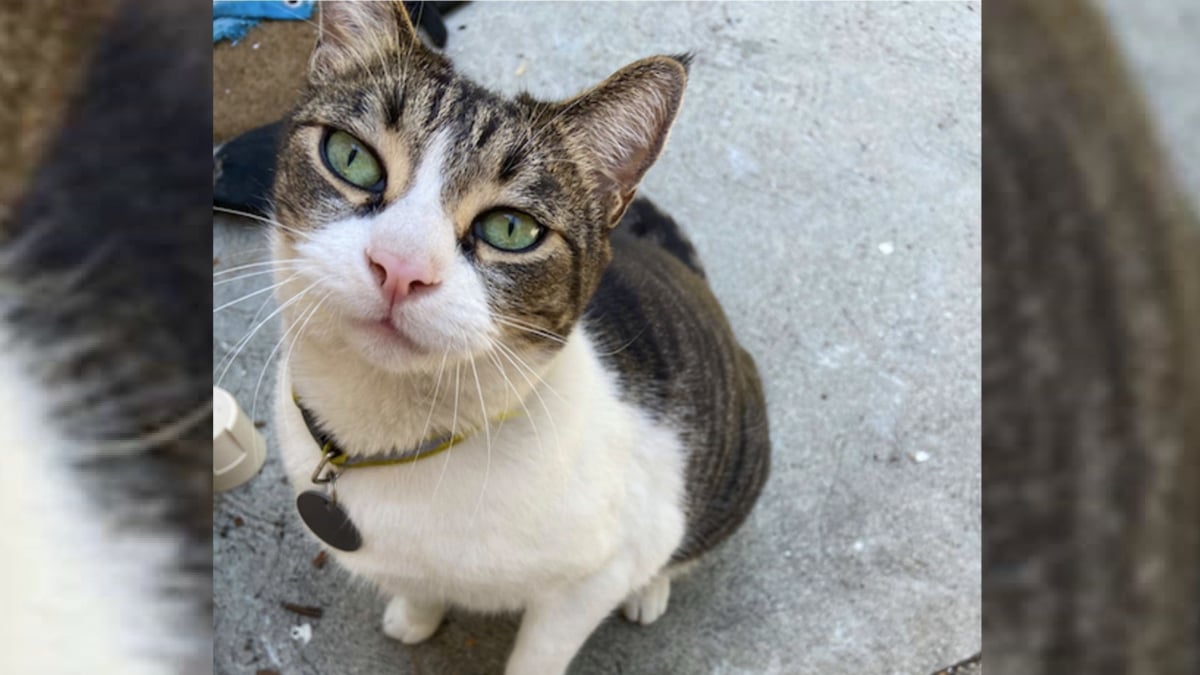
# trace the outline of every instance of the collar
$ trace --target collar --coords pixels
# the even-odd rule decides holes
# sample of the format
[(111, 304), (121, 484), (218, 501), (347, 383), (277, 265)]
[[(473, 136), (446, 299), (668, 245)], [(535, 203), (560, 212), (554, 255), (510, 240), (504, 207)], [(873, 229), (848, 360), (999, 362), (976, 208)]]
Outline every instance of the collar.
[[(309, 432), (319, 445), (322, 459), (321, 466), (328, 463), (342, 469), (383, 466), (412, 463), (441, 453), (460, 443), (472, 434), (448, 434), (427, 439), (413, 447), (405, 449), (396, 449), (389, 452), (363, 457), (351, 457), (339, 446), (334, 438), (322, 429), (316, 421), (314, 414), (301, 403), (297, 394), (293, 391), (293, 401), (301, 413)], [(493, 418), (491, 422), (501, 422), (514, 417), (515, 413), (510, 411)]]

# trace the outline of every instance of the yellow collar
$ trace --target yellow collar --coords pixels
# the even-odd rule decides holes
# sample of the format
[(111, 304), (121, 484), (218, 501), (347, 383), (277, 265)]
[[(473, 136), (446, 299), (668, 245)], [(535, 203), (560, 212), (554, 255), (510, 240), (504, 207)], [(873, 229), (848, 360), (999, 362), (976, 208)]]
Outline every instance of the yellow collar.
[[(449, 434), (428, 439), (411, 448), (359, 458), (349, 456), (336, 442), (332, 436), (323, 431), (317, 423), (314, 414), (302, 405), (297, 394), (293, 392), (292, 398), (302, 415), (310, 433), (317, 442), (321, 450), (322, 466), (327, 462), (343, 469), (394, 465), (412, 463), (444, 452), (468, 438), (472, 434)], [(509, 411), (492, 419), (491, 422), (501, 422), (515, 417), (516, 413)]]

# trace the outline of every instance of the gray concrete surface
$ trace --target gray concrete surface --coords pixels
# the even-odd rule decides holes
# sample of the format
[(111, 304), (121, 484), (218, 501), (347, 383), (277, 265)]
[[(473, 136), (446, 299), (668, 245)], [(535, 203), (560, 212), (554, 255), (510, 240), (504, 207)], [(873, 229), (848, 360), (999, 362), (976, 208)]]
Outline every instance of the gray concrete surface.
[(1160, 134), (1162, 146), (1178, 170), (1180, 186), (1188, 193), (1194, 206), (1200, 208), (1200, 134), (1196, 133), (1200, 126), (1200, 5), (1193, 0), (1157, 0), (1153, 2), (1136, 2), (1129, 0), (1101, 0), (1098, 4), (1108, 16), (1119, 46), (1127, 58), (1128, 68), (1144, 93), (1148, 107)]
[[(969, 657), (980, 649), (980, 5), (951, 3), (681, 4), (471, 4), (450, 17), (450, 53), (463, 71), (502, 91), (564, 97), (643, 55), (694, 50), (697, 54), (684, 107), (664, 156), (645, 181), (644, 191), (690, 231), (740, 338), (757, 359), (766, 381), (775, 451), (773, 477), (748, 525), (693, 574), (676, 584), (666, 616), (643, 629), (613, 617), (595, 633), (573, 665), (576, 674), (927, 674)], [(332, 564), (313, 566), (317, 548), (303, 534), (274, 454), (253, 482), (218, 497), (214, 537), (217, 673), (452, 675), (501, 672), (518, 618), (454, 614), (430, 642), (411, 649), (385, 638), (378, 627), (383, 601)], [(265, 363), (279, 336), (271, 321), (242, 351), (221, 383), (262, 420), (273, 374)], [(262, 230), (253, 223), (219, 219), (214, 234), (214, 271), (260, 260), (265, 254)], [(214, 315), (215, 363), (272, 308), (260, 295)], [(265, 276), (213, 287), (218, 305), (267, 285)], [(303, 617), (281, 607), (284, 602), (322, 608), (322, 618)], [(306, 626), (312, 639), (293, 638), (293, 628)]]

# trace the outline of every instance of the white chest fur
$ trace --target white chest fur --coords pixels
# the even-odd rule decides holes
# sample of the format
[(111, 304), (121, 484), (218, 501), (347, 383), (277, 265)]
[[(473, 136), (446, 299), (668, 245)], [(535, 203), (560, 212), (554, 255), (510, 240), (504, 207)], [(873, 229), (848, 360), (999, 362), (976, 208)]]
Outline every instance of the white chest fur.
[(153, 587), (172, 559), (176, 548), (171, 542), (114, 535), (104, 515), (88, 504), (78, 478), (67, 466), (71, 458), (80, 454), (54, 427), (49, 394), (24, 374), (24, 351), (11, 348), (0, 325), (0, 427), (4, 432), (4, 460), (0, 470), (0, 517), (6, 525), (0, 540), (0, 596), (5, 610), (0, 611), (0, 672), (81, 675), (88, 673), (158, 674), (176, 671), (168, 663), (175, 646), (165, 647), (153, 634), (167, 617)]
[[(430, 595), (472, 609), (486, 611), (526, 608), (545, 592), (597, 574), (616, 575), (629, 592), (648, 582), (665, 564), (684, 534), (683, 452), (676, 432), (619, 399), (613, 376), (604, 370), (582, 328), (574, 333), (516, 417), (490, 427), (490, 435), (480, 432), (446, 452), (411, 464), (346, 470), (337, 481), (338, 498), (364, 536), (364, 547), (352, 553), (335, 552), (340, 563), (352, 572), (370, 579), (388, 593)], [(291, 398), (292, 379), (285, 371), (280, 378), (277, 405), (281, 453), (292, 484), (298, 490), (307, 490), (320, 453)], [(317, 386), (346, 387), (345, 396), (363, 395), (358, 383), (325, 382)], [(474, 382), (463, 386), (461, 406), (473, 404)], [(364, 410), (378, 407), (364, 402)]]

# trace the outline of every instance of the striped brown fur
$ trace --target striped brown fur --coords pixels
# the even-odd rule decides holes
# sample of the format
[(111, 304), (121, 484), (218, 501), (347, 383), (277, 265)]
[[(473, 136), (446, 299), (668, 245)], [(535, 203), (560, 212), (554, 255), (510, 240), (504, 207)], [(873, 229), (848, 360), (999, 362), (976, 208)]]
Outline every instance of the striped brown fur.
[(1082, 0), (1049, 3), (1021, 0), (986, 5), (984, 103), (984, 426), (985, 638), (991, 675), (1069, 673), (1149, 673), (1169, 675), (1200, 672), (1200, 225), (1177, 190), (1138, 96), (1099, 13)]
[(708, 287), (693, 248), (674, 221), (645, 200), (635, 201), (613, 237), (614, 257), (588, 307), (584, 322), (609, 348), (605, 358), (620, 377), (628, 398), (658, 417), (670, 420), (682, 431), (689, 453), (686, 473), (687, 527), (685, 538), (671, 560), (674, 564), (693, 560), (726, 539), (747, 518), (769, 475), (770, 437), (762, 386), (753, 358), (737, 344), (722, 309)]

